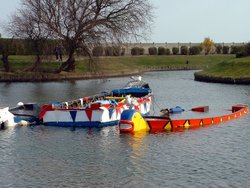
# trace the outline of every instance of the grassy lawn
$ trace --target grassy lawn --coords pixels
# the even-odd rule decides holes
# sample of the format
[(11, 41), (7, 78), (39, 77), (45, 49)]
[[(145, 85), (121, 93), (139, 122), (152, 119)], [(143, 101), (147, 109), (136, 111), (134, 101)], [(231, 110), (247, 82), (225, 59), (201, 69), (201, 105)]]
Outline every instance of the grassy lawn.
[(250, 57), (245, 57), (247, 58), (236, 58), (230, 59), (226, 61), (223, 61), (215, 66), (208, 68), (201, 72), (199, 72), (200, 75), (218, 77), (222, 77), (241, 78), (250, 78)]
[[(95, 59), (94, 68), (96, 72), (100, 72), (104, 74), (113, 73), (121, 73), (128, 72), (132, 70), (143, 70), (152, 68), (163, 67), (173, 68), (180, 69), (188, 67), (190, 68), (203, 69), (199, 74), (212, 76), (225, 77), (231, 77), (235, 78), (244, 77), (250, 77), (250, 57), (246, 58), (235, 58), (235, 55), (208, 55), (184, 56), (180, 55), (174, 56), (175, 55), (165, 56), (148, 56), (130, 56), (108, 57), (100, 57)], [(34, 61), (34, 56), (10, 56), (9, 59), (12, 72), (22, 72), (27, 68), (31, 66)], [(51, 72), (55, 70), (60, 66), (61, 62), (56, 61), (54, 56), (48, 56), (43, 58), (43, 62), (40, 68), (42, 70), (45, 72)], [(76, 69), (75, 73), (80, 74), (92, 73), (89, 67), (89, 62), (86, 57), (80, 56), (76, 56)], [(3, 68), (1, 62), (0, 67), (1, 71)], [(189, 63), (186, 64), (187, 59)], [(66, 60), (66, 57), (63, 58)]]

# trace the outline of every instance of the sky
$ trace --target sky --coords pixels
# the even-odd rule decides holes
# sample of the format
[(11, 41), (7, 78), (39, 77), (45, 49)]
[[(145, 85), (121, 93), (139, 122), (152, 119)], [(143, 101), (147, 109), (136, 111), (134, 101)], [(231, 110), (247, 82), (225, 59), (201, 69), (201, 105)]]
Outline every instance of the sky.
[[(154, 15), (152, 28), (147, 40), (142, 42), (168, 43), (183, 42), (191, 43), (202, 42), (206, 36), (218, 43), (221, 42), (250, 42), (250, 0), (149, 0), (155, 8), (153, 9)], [(0, 0), (1, 5), (0, 8), (0, 33), (6, 38), (7, 34), (2, 28), (9, 20), (11, 15), (20, 7), (21, 0)]]

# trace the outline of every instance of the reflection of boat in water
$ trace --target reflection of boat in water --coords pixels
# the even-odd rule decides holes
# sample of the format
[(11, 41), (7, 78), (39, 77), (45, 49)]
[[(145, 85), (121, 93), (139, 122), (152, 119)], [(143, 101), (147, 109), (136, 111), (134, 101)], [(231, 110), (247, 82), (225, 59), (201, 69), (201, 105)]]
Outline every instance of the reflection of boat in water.
[[(245, 114), (247, 114), (249, 110), (247, 105), (242, 105), (238, 105), (232, 106), (231, 113), (226, 115), (217, 116), (211, 117), (206, 117), (187, 119), (189, 118), (179, 119), (171, 119), (167, 117), (157, 116), (147, 116), (143, 117), (138, 111), (134, 110), (127, 110), (122, 113), (121, 119), (119, 124), (119, 128), (121, 133), (128, 133), (140, 131), (154, 132), (173, 131), (179, 131), (185, 129), (192, 128), (196, 128), (210, 125), (217, 124), (231, 120), (240, 117)], [(203, 111), (207, 111), (208, 106), (205, 106), (203, 110), (202, 107), (196, 108), (192, 108), (196, 111), (202, 112)]]
[[(121, 115), (124, 110), (131, 109), (135, 109), (144, 115), (149, 114), (152, 101), (152, 97), (151, 93), (140, 92), (139, 91), (135, 93), (131, 92), (120, 95), (116, 94), (114, 90), (110, 93), (102, 93), (97, 95), (85, 97), (70, 101), (48, 104), (43, 105), (41, 110), (40, 117), (44, 124), (50, 126), (62, 126), (69, 127), (67, 126), (84, 127), (101, 127), (113, 125), (118, 125)], [(130, 87), (131, 90), (139, 88)]]

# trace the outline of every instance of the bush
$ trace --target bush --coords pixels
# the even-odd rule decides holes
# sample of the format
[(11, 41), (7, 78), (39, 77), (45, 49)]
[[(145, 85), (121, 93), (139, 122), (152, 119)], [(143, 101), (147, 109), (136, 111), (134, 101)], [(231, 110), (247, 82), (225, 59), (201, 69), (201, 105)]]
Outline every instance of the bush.
[(237, 52), (236, 54), (236, 58), (240, 58), (245, 57), (248, 55), (244, 52)]
[(216, 50), (217, 55), (218, 54), (221, 54), (222, 52), (222, 46), (220, 44), (215, 46)]
[(92, 49), (93, 56), (102, 56), (103, 55), (103, 51), (104, 51), (102, 46), (97, 46)]
[(227, 46), (223, 46), (222, 50), (223, 54), (228, 54), (229, 52), (229, 47)]
[(121, 48), (121, 54), (119, 55), (124, 56), (125, 54), (125, 48)]
[(186, 46), (181, 46), (181, 55), (188, 55), (188, 47)]
[(248, 55), (249, 57), (250, 53), (250, 43), (247, 43), (245, 46), (245, 51), (246, 55)]
[(131, 49), (131, 55), (144, 55), (144, 48), (135, 47)]
[(166, 55), (166, 49), (163, 47), (159, 47), (158, 50), (158, 55)]
[(157, 55), (157, 48), (155, 47), (152, 47), (148, 48), (149, 55)]
[(143, 48), (139, 48), (139, 55), (144, 55), (144, 53), (145, 49)]
[(189, 53), (191, 55), (197, 55), (201, 53), (201, 48), (198, 46), (192, 46), (191, 48), (190, 46)]
[(171, 53), (169, 48), (167, 48), (166, 51), (166, 55), (170, 55)]
[(113, 56), (114, 52), (112, 51), (114, 51), (112, 47), (108, 46), (106, 47), (105, 48), (105, 55), (108, 56)]
[(179, 48), (175, 47), (173, 47), (172, 50), (173, 55), (175, 55), (179, 54)]
[(229, 53), (234, 54), (241, 53), (245, 51), (245, 46), (231, 46), (231, 52)]
[(112, 47), (113, 49), (113, 54), (111, 55), (116, 56), (120, 56), (122, 51), (121, 47), (119, 46), (114, 46)]
[(140, 54), (140, 50), (139, 47), (135, 47), (131, 49), (131, 55), (139, 55)]

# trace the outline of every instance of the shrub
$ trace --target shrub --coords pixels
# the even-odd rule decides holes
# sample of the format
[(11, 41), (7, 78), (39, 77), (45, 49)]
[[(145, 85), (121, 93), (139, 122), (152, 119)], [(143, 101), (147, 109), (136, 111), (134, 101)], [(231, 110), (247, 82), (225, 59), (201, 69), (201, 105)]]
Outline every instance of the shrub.
[(113, 52), (114, 54), (113, 49), (113, 48), (109, 46), (105, 47), (105, 55), (108, 56), (113, 56)]
[(94, 47), (92, 51), (94, 57), (95, 56), (102, 56), (103, 54), (103, 47), (101, 46), (97, 46), (95, 47)]
[(131, 49), (131, 55), (139, 55), (140, 54), (139, 47), (135, 47)]
[(148, 48), (149, 55), (157, 55), (157, 48), (155, 47), (152, 47)]
[(166, 55), (170, 55), (171, 53), (169, 48), (167, 48), (166, 51)]
[(250, 55), (250, 42), (246, 44), (245, 47), (245, 51), (248, 56)]
[(144, 53), (145, 49), (143, 48), (139, 48), (139, 55), (144, 55)]
[(240, 58), (245, 57), (248, 55), (244, 52), (237, 52), (236, 54), (236, 58)]
[(217, 55), (218, 54), (221, 54), (222, 52), (222, 46), (219, 44), (215, 46), (216, 50)]
[(125, 54), (125, 48), (121, 48), (121, 56), (124, 56)]
[(223, 54), (228, 54), (229, 50), (229, 47), (227, 46), (223, 46), (222, 50)]
[(245, 46), (231, 46), (231, 52), (229, 53), (234, 54), (235, 54), (244, 52), (245, 48)]
[(188, 47), (186, 46), (181, 46), (181, 55), (188, 55)]
[(191, 48), (190, 46), (189, 53), (191, 55), (196, 55), (200, 54), (201, 50), (202, 49), (198, 46), (192, 46)]
[(163, 47), (158, 47), (158, 55), (166, 55), (166, 49)]
[(135, 47), (131, 49), (131, 55), (143, 55), (144, 53), (144, 48)]
[(179, 48), (175, 47), (172, 48), (172, 53), (175, 55), (179, 54)]
[(121, 47), (119, 46), (114, 46), (112, 47), (113, 49), (113, 56), (120, 56), (121, 54)]

